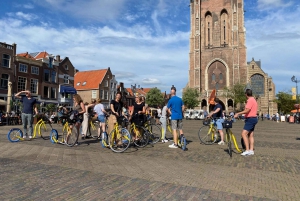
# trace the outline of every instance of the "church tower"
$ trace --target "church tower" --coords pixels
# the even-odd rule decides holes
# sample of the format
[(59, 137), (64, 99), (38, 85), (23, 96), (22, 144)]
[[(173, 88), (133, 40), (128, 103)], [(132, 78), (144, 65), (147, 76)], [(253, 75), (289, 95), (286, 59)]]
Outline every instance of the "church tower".
[[(244, 25), (244, 9), (243, 0), (190, 0), (191, 18), (190, 50), (189, 71), (189, 76), (188, 87), (197, 89), (202, 94), (200, 107), (208, 106), (208, 97), (214, 88), (217, 92), (217, 96), (221, 99), (224, 110), (233, 107), (233, 101), (227, 99), (223, 92), (224, 87), (230, 87), (238, 83), (247, 83), (247, 72), (246, 49), (245, 39), (246, 33)], [(206, 93), (205, 97), (202, 96)]]

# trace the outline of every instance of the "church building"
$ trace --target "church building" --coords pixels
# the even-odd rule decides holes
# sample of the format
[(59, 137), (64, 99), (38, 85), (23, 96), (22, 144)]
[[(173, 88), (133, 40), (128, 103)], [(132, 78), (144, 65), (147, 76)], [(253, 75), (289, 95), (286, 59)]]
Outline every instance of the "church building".
[(247, 84), (252, 90), (258, 104), (258, 114), (273, 114), (277, 112), (277, 104), (273, 101), (275, 98), (275, 86), (272, 79), (268, 74), (264, 72), (261, 65), (261, 61), (255, 61), (254, 58), (249, 62), (247, 62), (246, 31), (244, 24), (244, 4), (243, 0), (190, 0), (191, 18), (190, 48), (189, 61), (189, 79), (187, 87), (198, 89), (201, 95), (199, 108), (212, 108), (209, 103), (209, 97), (212, 91), (216, 89), (216, 95), (221, 101), (223, 108), (227, 113), (234, 110), (234, 102), (226, 94), (224, 87), (231, 88), (236, 84)]

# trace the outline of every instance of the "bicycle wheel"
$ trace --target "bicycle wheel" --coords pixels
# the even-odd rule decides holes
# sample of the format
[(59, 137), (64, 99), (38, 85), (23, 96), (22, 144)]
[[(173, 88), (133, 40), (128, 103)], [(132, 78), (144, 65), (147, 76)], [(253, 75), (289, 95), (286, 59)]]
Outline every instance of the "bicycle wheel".
[(118, 127), (117, 129), (112, 130), (108, 137), (109, 146), (112, 151), (118, 153), (125, 152), (123, 151), (127, 150), (130, 145), (131, 139), (131, 137), (129, 131), (125, 128)]
[(99, 122), (97, 121), (93, 122), (90, 122), (88, 126), (88, 131), (89, 135), (88, 136), (95, 138), (99, 137), (98, 136), (98, 134)]
[(21, 130), (17, 128), (13, 128), (8, 132), (7, 137), (10, 142), (16, 142), (20, 141), (20, 140), (23, 136), (23, 134)]
[(180, 139), (178, 141), (178, 145), (183, 151), (187, 150), (186, 145), (187, 145), (185, 136), (184, 135), (180, 135)]
[(38, 129), (40, 136), (45, 140), (51, 139), (50, 138), (50, 136), (52, 129), (51, 123), (50, 125), (48, 122), (44, 122), (40, 124)]
[(133, 136), (136, 136), (136, 139), (133, 141), (136, 146), (139, 147), (145, 147), (149, 142), (149, 134), (147, 130), (143, 127), (141, 126), (137, 126), (136, 124), (135, 129), (133, 129), (131, 134), (133, 134)]
[(101, 141), (100, 142), (102, 147), (105, 148), (109, 146), (109, 142), (107, 133), (105, 132), (104, 131), (101, 135)]
[(210, 126), (203, 126), (199, 129), (198, 134), (199, 139), (203, 144), (210, 145), (216, 142), (217, 138), (217, 134), (216, 134), (214, 129), (210, 129)]
[(158, 125), (154, 124), (149, 125), (147, 126), (147, 130), (148, 130), (150, 134), (149, 137), (149, 143), (154, 144), (158, 142), (161, 138), (162, 133), (161, 129)]
[(69, 131), (66, 135), (66, 137), (65, 144), (70, 147), (74, 146), (77, 143), (78, 139), (78, 135), (77, 128), (74, 126), (73, 128), (69, 130), (68, 128), (68, 132)]
[(58, 134), (57, 130), (53, 129), (52, 128), (50, 135), (50, 139), (51, 143), (57, 143), (58, 139)]
[(227, 128), (226, 131), (226, 138), (228, 149), (228, 153), (230, 156), (231, 158), (232, 156), (232, 149), (231, 136)]

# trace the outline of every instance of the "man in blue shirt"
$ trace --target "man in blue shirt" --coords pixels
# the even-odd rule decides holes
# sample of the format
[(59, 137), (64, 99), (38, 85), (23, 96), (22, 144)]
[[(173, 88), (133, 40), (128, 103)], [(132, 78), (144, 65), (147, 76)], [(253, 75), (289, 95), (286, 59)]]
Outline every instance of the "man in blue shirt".
[(208, 116), (209, 117), (213, 117), (215, 121), (215, 123), (217, 126), (217, 130), (218, 130), (220, 134), (221, 140), (218, 144), (220, 145), (224, 145), (224, 134), (222, 128), (223, 130), (223, 126), (222, 124), (224, 121), (223, 114), (223, 110), (221, 104), (219, 102), (221, 101), (217, 98), (214, 98), (214, 100), (215, 106), (213, 110)]
[[(21, 99), (21, 102), (23, 102), (23, 107), (22, 116), (23, 132), (24, 130), (23, 137), (24, 138), (26, 138), (27, 130), (27, 123), (29, 126), (29, 131), (28, 136), (31, 140), (32, 136), (33, 130), (32, 123), (33, 125), (33, 107), (34, 109), (36, 114), (38, 114), (38, 111), (36, 105), (36, 99), (31, 97), (31, 92), (29, 91), (22, 91), (15, 94), (15, 97)], [(20, 96), (21, 93), (25, 93), (26, 96)]]
[(173, 139), (174, 143), (168, 147), (172, 148), (178, 148), (177, 141), (178, 143), (178, 138), (176, 130), (178, 129), (180, 133), (180, 135), (183, 135), (183, 131), (182, 129), (183, 123), (182, 123), (184, 107), (184, 103), (183, 103), (182, 99), (177, 96), (176, 95), (176, 88), (173, 86), (171, 89), (171, 99), (169, 100), (167, 106), (169, 114), (170, 112), (171, 118), (171, 124), (173, 132)]

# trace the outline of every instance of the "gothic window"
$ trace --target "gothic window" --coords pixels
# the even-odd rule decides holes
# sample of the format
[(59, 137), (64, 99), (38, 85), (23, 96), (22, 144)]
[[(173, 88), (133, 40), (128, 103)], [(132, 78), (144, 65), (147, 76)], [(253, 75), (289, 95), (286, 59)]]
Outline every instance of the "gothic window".
[(206, 31), (205, 35), (207, 36), (205, 36), (206, 40), (205, 41), (206, 46), (209, 48), (209, 47), (212, 43), (212, 14), (208, 11), (205, 15), (205, 27), (206, 25), (205, 31), (206, 29), (205, 33)]
[(221, 37), (221, 44), (225, 46), (225, 44), (228, 44), (228, 32), (229, 28), (227, 23), (228, 21), (228, 15), (227, 10), (223, 9), (221, 12), (221, 19), (222, 25), (220, 26), (221, 28), (221, 35), (220, 33)]
[(223, 74), (221, 72), (219, 75), (219, 80), (223, 80)]
[(215, 74), (212, 74), (212, 80), (215, 81)]
[(264, 76), (260, 74), (253, 74), (255, 75), (251, 76), (251, 85), (252, 91), (254, 96), (259, 95), (264, 95), (264, 91), (265, 85)]

